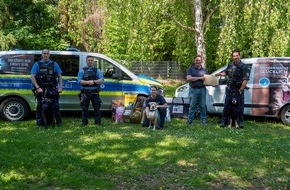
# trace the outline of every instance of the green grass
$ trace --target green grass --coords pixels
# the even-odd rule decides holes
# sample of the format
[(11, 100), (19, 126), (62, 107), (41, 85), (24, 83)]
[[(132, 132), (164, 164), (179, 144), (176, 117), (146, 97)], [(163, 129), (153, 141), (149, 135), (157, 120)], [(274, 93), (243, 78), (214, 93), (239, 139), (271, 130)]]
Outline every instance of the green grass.
[(184, 119), (173, 118), (172, 123), (166, 123), (165, 129), (161, 131), (154, 131), (143, 128), (137, 124), (113, 124), (108, 116), (102, 119), (103, 127), (98, 128), (91, 124), (84, 128), (79, 127), (81, 120), (76, 112), (74, 116), (63, 116), (64, 127), (52, 129), (36, 128), (34, 119), (21, 122), (10, 122), (0, 121), (0, 189), (84, 189), (138, 189), (170, 189), (174, 190), (181, 189), (290, 189), (290, 128), (278, 122), (251, 121), (248, 117), (245, 123), (245, 130), (223, 128), (218, 127), (218, 118), (209, 115), (207, 127), (203, 127), (198, 119), (193, 126), (186, 127)]

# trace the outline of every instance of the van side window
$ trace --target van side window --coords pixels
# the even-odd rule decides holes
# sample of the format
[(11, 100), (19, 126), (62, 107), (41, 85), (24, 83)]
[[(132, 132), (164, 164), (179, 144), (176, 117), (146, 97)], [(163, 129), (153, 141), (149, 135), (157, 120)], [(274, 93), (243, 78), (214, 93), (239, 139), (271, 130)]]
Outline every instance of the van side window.
[(105, 79), (112, 79), (113, 74), (115, 73), (119, 73), (121, 76), (121, 80), (131, 80), (128, 76), (128, 75), (123, 72), (119, 72), (121, 71), (115, 66), (111, 63), (106, 60), (100, 58), (94, 57), (94, 65), (95, 67), (100, 69), (101, 70), (103, 75)]
[(62, 72), (62, 76), (77, 76), (79, 69), (79, 56), (77, 55), (52, 55), (51, 53), (50, 58), (50, 59), (58, 63), (63, 73)]

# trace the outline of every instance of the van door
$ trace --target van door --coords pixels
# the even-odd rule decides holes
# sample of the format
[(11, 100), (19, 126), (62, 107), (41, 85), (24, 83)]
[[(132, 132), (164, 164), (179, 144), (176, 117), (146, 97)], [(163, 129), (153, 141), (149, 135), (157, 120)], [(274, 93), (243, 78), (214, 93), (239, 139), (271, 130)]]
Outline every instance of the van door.
[(80, 110), (79, 99), (77, 95), (81, 92), (80, 91), (81, 87), (77, 80), (77, 76), (79, 69), (80, 57), (79, 55), (55, 54), (51, 54), (50, 58), (59, 64), (60, 67), (63, 73), (62, 72), (63, 86), (63, 91), (60, 95), (60, 102), (59, 100), (61, 110)]
[(290, 97), (289, 67), (290, 62), (288, 58), (262, 58), (256, 60), (255, 66), (255, 70), (253, 92), (253, 115), (262, 116), (262, 115), (267, 116), (278, 116), (280, 110), (284, 105), (289, 103)]
[[(102, 103), (101, 109), (104, 110), (111, 110), (111, 108), (112, 100), (117, 99), (123, 99), (123, 79), (129, 76), (122, 74), (120, 69), (118, 68), (113, 64), (107, 60), (104, 59), (96, 56), (93, 56), (94, 60), (94, 67), (100, 69), (104, 77), (104, 82), (101, 86), (101, 92), (100, 92)], [(118, 79), (113, 76), (117, 73), (120, 78), (118, 78)]]

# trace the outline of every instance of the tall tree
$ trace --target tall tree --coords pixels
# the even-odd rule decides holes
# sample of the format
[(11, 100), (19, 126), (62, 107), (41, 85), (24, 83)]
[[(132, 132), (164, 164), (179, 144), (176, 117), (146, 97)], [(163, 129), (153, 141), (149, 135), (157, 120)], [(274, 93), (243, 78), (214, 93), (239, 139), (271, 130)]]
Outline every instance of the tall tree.
[(194, 4), (195, 16), (195, 38), (197, 50), (197, 54), (202, 56), (202, 63), (203, 67), (206, 67), (206, 52), (204, 36), (203, 25), (203, 18), (202, 11), (201, 0), (195, 0)]

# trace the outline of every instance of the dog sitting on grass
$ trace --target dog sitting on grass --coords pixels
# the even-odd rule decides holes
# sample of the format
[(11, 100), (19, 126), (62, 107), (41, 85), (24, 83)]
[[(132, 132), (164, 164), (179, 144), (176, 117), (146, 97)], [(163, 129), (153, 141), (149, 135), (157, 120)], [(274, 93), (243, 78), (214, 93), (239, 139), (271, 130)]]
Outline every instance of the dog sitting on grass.
[(157, 125), (157, 120), (158, 116), (157, 109), (158, 104), (155, 102), (150, 102), (149, 105), (149, 111), (147, 116), (149, 121), (149, 129), (151, 129), (155, 130)]
[(158, 112), (157, 108), (158, 104), (155, 102), (150, 102), (149, 105), (149, 109), (147, 106), (143, 112), (142, 117), (141, 124), (142, 124), (145, 118), (146, 117), (147, 117), (149, 121), (149, 125), (148, 129), (152, 129), (155, 130), (157, 125), (157, 121), (158, 115), (157, 110)]

